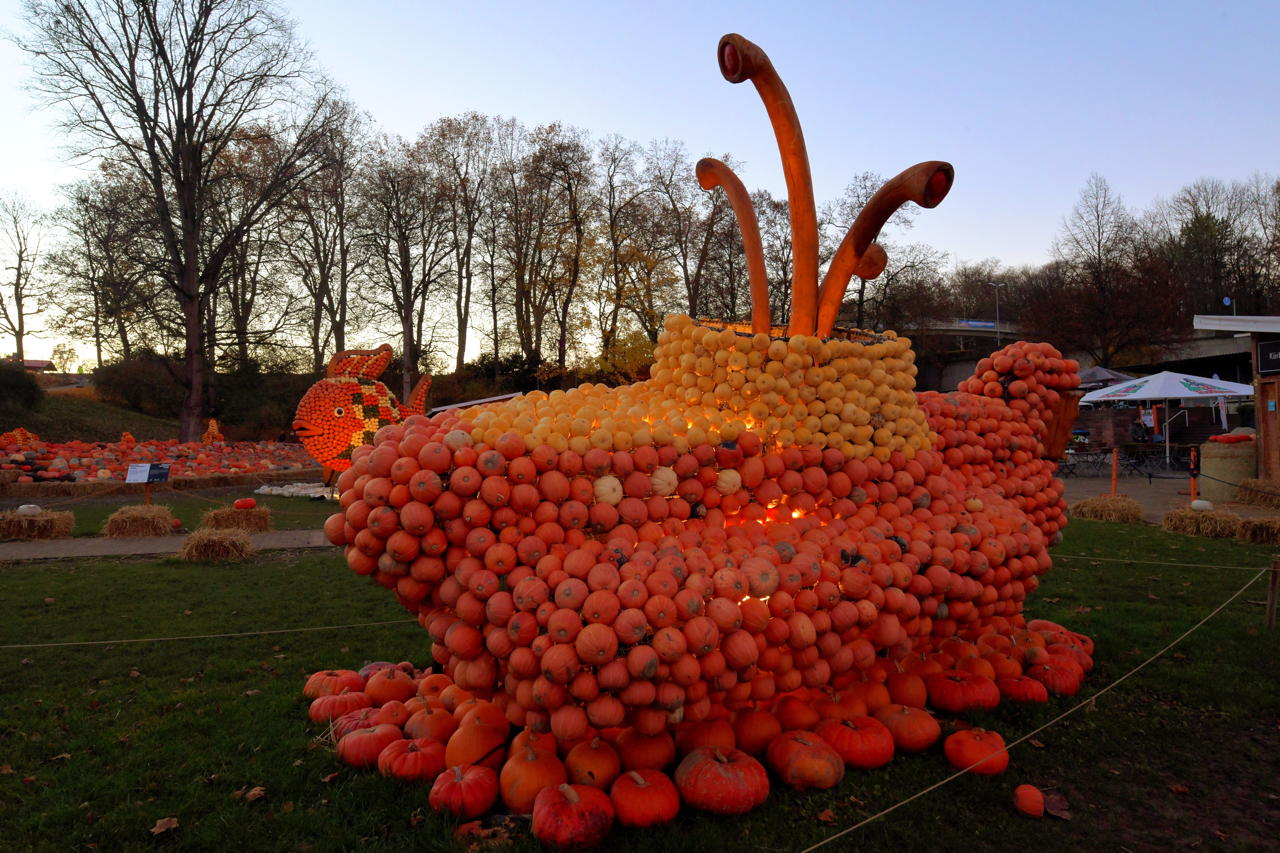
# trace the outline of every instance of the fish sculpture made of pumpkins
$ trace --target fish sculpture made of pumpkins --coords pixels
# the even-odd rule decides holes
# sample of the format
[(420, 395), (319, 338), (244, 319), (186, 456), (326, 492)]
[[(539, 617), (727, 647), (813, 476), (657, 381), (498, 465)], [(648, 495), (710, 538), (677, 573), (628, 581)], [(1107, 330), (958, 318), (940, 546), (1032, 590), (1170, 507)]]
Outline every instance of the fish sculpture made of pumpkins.
[(372, 441), (378, 429), (386, 425), (399, 423), (411, 414), (423, 414), (431, 382), (430, 375), (421, 378), (404, 404), (378, 379), (390, 364), (393, 354), (389, 345), (384, 344), (372, 350), (355, 350), (339, 352), (329, 362), (325, 377), (312, 385), (300, 400), (292, 426), (308, 453), (328, 471), (343, 471), (350, 467), (352, 450)]

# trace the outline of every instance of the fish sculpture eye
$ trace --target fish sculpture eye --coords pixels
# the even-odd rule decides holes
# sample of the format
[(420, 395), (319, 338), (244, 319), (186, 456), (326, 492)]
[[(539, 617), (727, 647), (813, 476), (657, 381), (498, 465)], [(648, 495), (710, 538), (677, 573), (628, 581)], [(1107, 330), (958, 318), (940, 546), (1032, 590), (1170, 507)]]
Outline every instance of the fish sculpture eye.
[(334, 416), (338, 418), (342, 418), (345, 413), (344, 407), (339, 406), (334, 409)]

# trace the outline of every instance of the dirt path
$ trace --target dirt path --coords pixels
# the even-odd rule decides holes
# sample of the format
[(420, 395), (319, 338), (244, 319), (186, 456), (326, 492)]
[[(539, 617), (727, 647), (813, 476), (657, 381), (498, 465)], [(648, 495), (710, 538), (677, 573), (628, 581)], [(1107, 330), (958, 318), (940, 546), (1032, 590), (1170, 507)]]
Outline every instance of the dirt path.
[[(85, 537), (0, 543), (0, 562), (97, 557), (146, 555), (177, 555), (187, 536), (174, 536), (114, 538)], [(255, 548), (262, 550), (333, 548), (320, 530), (286, 530), (251, 534), (250, 538)]]
[[(1142, 506), (1144, 521), (1159, 525), (1165, 513), (1171, 510), (1188, 506), (1190, 501), (1190, 484), (1188, 478), (1154, 478), (1149, 482), (1145, 477), (1125, 476), (1118, 479), (1117, 490), (1118, 494), (1137, 500)], [(1072, 477), (1064, 479), (1066, 500), (1070, 506), (1083, 499), (1110, 493), (1110, 474), (1100, 477)], [(1277, 511), (1269, 508), (1233, 502), (1218, 502), (1214, 508), (1245, 518), (1277, 516)]]

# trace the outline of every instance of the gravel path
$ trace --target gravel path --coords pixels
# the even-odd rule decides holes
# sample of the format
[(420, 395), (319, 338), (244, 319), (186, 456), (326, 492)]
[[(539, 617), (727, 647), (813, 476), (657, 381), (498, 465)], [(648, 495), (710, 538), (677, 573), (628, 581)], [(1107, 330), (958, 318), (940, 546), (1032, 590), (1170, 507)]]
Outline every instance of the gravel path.
[[(0, 543), (0, 562), (28, 561), (32, 560), (145, 555), (177, 555), (185, 539), (184, 535), (173, 536), (116, 538), (87, 537)], [(287, 530), (251, 534), (250, 538), (256, 549), (263, 550), (322, 548), (334, 548), (319, 530)]]

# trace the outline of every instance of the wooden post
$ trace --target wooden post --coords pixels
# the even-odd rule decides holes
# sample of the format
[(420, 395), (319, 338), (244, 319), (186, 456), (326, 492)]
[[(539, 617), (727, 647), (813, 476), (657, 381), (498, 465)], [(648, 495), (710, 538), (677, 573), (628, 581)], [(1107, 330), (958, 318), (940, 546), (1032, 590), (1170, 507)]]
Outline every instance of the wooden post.
[(1268, 630), (1274, 629), (1276, 620), (1277, 597), (1280, 592), (1280, 558), (1273, 558), (1270, 569), (1267, 601), (1266, 605), (1265, 626)]
[(1198, 481), (1197, 448), (1193, 447), (1190, 451), (1190, 500), (1194, 503), (1198, 498)]
[(1111, 478), (1111, 490), (1110, 494), (1113, 496), (1117, 495), (1118, 481), (1118, 470), (1119, 466), (1118, 457), (1118, 448), (1113, 448), (1112, 453)]

